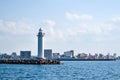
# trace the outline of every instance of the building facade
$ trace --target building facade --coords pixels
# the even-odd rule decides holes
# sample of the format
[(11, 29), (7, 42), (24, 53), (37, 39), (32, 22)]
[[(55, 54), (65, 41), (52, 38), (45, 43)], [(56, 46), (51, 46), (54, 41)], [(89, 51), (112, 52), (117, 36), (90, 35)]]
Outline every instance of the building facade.
[(60, 53), (53, 53), (53, 59), (60, 59)]
[(50, 58), (51, 60), (53, 56), (52, 52), (52, 49), (45, 49), (44, 52), (44, 56), (45, 58), (50, 60)]
[(72, 50), (68, 51), (64, 52), (64, 54), (60, 57), (63, 59), (69, 59), (74, 58), (74, 50)]
[(20, 57), (24, 59), (28, 59), (31, 58), (31, 51), (20, 51)]
[(78, 59), (86, 59), (87, 58), (87, 54), (83, 53), (79, 53), (77, 56)]
[(72, 50), (64, 52), (64, 55), (67, 56), (74, 57), (74, 50)]

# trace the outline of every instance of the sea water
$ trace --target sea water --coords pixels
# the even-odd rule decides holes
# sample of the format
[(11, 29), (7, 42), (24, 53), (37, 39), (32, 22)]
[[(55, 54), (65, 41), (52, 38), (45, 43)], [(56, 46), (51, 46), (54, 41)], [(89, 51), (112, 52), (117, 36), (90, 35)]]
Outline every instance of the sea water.
[(62, 64), (58, 65), (32, 65), (16, 64), (0, 64), (0, 80), (120, 80), (120, 62), (119, 60), (117, 61), (63, 61)]

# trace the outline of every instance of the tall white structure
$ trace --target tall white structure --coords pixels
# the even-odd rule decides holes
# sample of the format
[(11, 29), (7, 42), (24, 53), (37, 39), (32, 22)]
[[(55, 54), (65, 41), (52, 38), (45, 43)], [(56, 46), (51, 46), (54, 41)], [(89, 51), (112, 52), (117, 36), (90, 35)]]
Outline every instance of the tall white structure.
[(43, 36), (44, 38), (45, 32), (44, 34), (41, 28), (40, 27), (37, 37), (38, 35), (38, 58), (44, 58), (44, 41)]

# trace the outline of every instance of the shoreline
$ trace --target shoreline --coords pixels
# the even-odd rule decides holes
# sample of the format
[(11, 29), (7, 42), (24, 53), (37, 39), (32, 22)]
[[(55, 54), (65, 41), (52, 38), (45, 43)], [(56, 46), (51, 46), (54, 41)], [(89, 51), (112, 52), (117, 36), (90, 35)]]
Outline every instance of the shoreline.
[(64, 61), (116, 61), (116, 59), (57, 59), (55, 60)]

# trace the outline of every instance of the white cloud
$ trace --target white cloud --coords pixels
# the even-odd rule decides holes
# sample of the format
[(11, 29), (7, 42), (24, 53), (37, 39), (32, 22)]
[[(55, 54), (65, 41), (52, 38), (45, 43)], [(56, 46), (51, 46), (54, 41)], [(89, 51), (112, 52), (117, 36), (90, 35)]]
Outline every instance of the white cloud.
[(51, 27), (55, 26), (56, 22), (55, 24), (55, 21), (51, 20), (45, 20), (44, 22), (43, 20), (43, 25), (46, 26)]
[(120, 17), (115, 17), (111, 19), (113, 22), (120, 22)]
[(4, 23), (6, 23), (6, 26), (11, 27), (15, 27), (16, 26), (16, 22), (10, 21)]
[(48, 28), (44, 28), (44, 30), (48, 39), (52, 41), (55, 41), (60, 39), (61, 40), (65, 40), (65, 38), (64, 31), (59, 29), (55, 29), (54, 27), (46, 27)]
[(88, 33), (87, 34), (91, 33), (96, 34), (106, 34), (113, 30), (113, 28), (112, 24), (79, 24), (75, 31), (79, 32), (80, 33), (86, 33), (84, 34)]
[(35, 33), (34, 32), (36, 28), (35, 25), (30, 23), (20, 21), (16, 22), (18, 21), (6, 21), (0, 20), (0, 31), (6, 33), (16, 35), (22, 35)]
[(56, 37), (55, 36), (55, 32), (54, 27), (47, 27), (45, 28), (44, 29), (45, 33), (46, 31), (46, 35), (52, 38)]
[(76, 20), (74, 19), (79, 20), (92, 20), (93, 18), (93, 16), (85, 14), (80, 15), (78, 14), (66, 12), (65, 14), (67, 19), (72, 20)]
[[(60, 48), (61, 50), (61, 46), (65, 45), (64, 46), (63, 48), (62, 46), (63, 51), (66, 46), (69, 50), (70, 48), (69, 46), (73, 45), (72, 46), (72, 48), (77, 47), (75, 46), (80, 47), (82, 47), (78, 45), (78, 43), (86, 47), (89, 43), (94, 44), (92, 45), (96, 45), (95, 42), (97, 42), (101, 43), (106, 41), (106, 42), (112, 38), (107, 38), (106, 35), (107, 34), (108, 36), (110, 32), (114, 30), (114, 25), (111, 24), (113, 23), (108, 24), (110, 23), (105, 23), (99, 24), (101, 23), (96, 24), (84, 23), (79, 23), (79, 19), (83, 19), (80, 17), (79, 16), (81, 15), (74, 15), (75, 18), (74, 18), (71, 16), (72, 19), (77, 19), (78, 21), (72, 23), (66, 21), (66, 22), (68, 25), (61, 24), (62, 27), (58, 27), (58, 23), (56, 27), (56, 22), (52, 20), (47, 20), (43, 21), (42, 26), (39, 27), (42, 27), (44, 32), (45, 32), (46, 36), (45, 34), (45, 43), (46, 43), (45, 47), (47, 46), (54, 49)], [(4, 32), (8, 34), (11, 33), (9, 34), (19, 35), (23, 35), (27, 34), (35, 36), (36, 39), (37, 31), (38, 33), (38, 28), (36, 28), (35, 24), (27, 23), (29, 22), (17, 21), (8, 21), (0, 20), (0, 32)], [(113, 38), (113, 35), (110, 34), (110, 37), (112, 36)], [(56, 44), (55, 46), (53, 45), (51, 44)], [(35, 33), (36, 33), (36, 35), (32, 34)], [(32, 43), (33, 45), (36, 43)], [(30, 38), (33, 39), (34, 37)], [(59, 46), (56, 47), (56, 45), (57, 45)], [(72, 44), (73, 42), (75, 44)]]
[(78, 30), (70, 29), (71, 28), (67, 29), (67, 33), (71, 36), (77, 36)]
[(43, 20), (40, 25), (42, 26), (40, 27), (44, 27), (44, 31), (45, 31), (47, 36), (49, 37), (50, 35), (51, 38), (55, 38), (55, 33), (54, 26), (56, 25), (55, 21), (51, 20)]
[(56, 36), (56, 37), (62, 40), (65, 40), (65, 35), (63, 31), (61, 30), (57, 30), (58, 35), (57, 33)]
[(73, 27), (66, 29), (66, 33), (70, 36), (75, 37), (79, 37), (81, 35), (91, 35), (89, 34), (96, 35), (107, 35), (113, 30), (114, 26), (111, 24), (93, 24), (95, 25), (89, 24), (79, 24), (78, 22), (78, 26), (74, 27)]
[(56, 26), (56, 22), (52, 20), (43, 20), (41, 24), (40, 24), (43, 28), (44, 26), (44, 31), (47, 37), (46, 38), (47, 41), (55, 42), (54, 41), (56, 42), (58, 40), (65, 40), (65, 36), (63, 35), (64, 33), (62, 29), (61, 30), (57, 28), (59, 27)]

